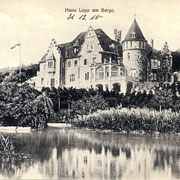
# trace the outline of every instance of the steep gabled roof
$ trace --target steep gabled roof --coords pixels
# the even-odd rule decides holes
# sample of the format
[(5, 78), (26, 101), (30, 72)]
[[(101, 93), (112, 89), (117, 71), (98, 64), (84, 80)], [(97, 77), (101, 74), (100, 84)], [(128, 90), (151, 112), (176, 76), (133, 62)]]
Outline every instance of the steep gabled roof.
[(46, 61), (47, 53), (45, 53), (45, 54), (42, 58), (39, 63), (42, 63)]
[[(102, 29), (96, 29), (95, 32), (102, 48), (104, 50), (102, 51), (114, 52), (114, 48), (112, 48), (112, 44), (117, 45), (121, 46), (119, 45), (121, 44), (115, 41), (110, 38), (105, 33)], [(121, 54), (121, 52), (117, 52), (120, 54)]]
[[(85, 34), (86, 36), (87, 31), (79, 34), (72, 42), (63, 44), (59, 44), (59, 47), (64, 58), (70, 58), (77, 57), (78, 54), (85, 39)], [(112, 44), (119, 45), (119, 46), (121, 45), (117, 42), (111, 39), (106, 35), (102, 29), (97, 29), (95, 30), (94, 30), (96, 34), (101, 46), (103, 50), (103, 51), (114, 52), (114, 49), (112, 48)], [(117, 52), (121, 55), (122, 54), (121, 50), (122, 52), (121, 48), (118, 48), (119, 52)], [(74, 51), (74, 47), (77, 47), (77, 51), (75, 53)], [(77, 46), (77, 41), (78, 43), (79, 46)]]
[(47, 60), (55, 60), (54, 54), (53, 54), (52, 50), (47, 54), (46, 59)]
[[(133, 40), (139, 40), (146, 41), (146, 39), (145, 39), (143, 34), (138, 24), (137, 25), (137, 21), (134, 19), (134, 20), (124, 40), (124, 41)], [(134, 33), (135, 36), (133, 36)]]
[[(74, 58), (78, 56), (78, 54), (81, 49), (82, 45), (84, 42), (87, 31), (83, 32), (81, 32), (74, 40), (68, 43), (59, 44), (58, 47), (60, 49), (61, 53), (62, 56), (66, 59)], [(118, 48), (118, 53), (121, 57), (122, 53), (122, 48), (121, 44), (113, 40), (106, 35), (102, 29), (98, 29), (94, 30), (97, 37), (104, 52), (114, 53), (114, 49), (112, 45), (113, 43), (115, 48), (115, 44)], [(43, 57), (40, 62), (45, 62), (47, 58), (47, 52)], [(76, 48), (76, 51), (74, 51), (74, 48)]]

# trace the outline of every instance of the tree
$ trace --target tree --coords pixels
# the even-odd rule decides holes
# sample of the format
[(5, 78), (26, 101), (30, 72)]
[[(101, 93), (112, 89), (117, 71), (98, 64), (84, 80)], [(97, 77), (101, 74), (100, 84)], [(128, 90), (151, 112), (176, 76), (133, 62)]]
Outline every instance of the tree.
[(161, 68), (164, 69), (170, 69), (172, 64), (172, 58), (171, 51), (169, 49), (168, 44), (166, 41), (165, 43), (162, 50), (160, 55), (161, 61)]
[[(16, 126), (21, 125), (26, 126), (30, 126), (34, 128), (40, 128), (45, 127), (47, 122), (49, 118), (52, 113), (52, 104), (50, 99), (47, 99), (46, 95), (42, 97), (44, 98), (39, 98), (42, 96), (41, 93), (34, 89), (30, 87), (29, 87), (27, 83), (19, 84), (11, 80), (15, 77), (9, 76), (4, 79), (4, 80), (0, 85), (0, 120), (1, 124), (6, 125), (14, 125)], [(34, 121), (36, 118), (36, 125), (34, 125)]]
[(77, 101), (74, 101), (72, 104), (72, 109), (75, 113), (76, 114), (82, 115), (86, 115), (90, 113), (96, 112), (98, 110), (103, 110), (107, 108), (108, 108), (108, 104), (104, 98), (102, 97), (104, 96), (98, 95), (94, 95), (96, 96), (85, 97)]
[(155, 91), (155, 94), (151, 100), (150, 103), (150, 107), (153, 107), (160, 110), (163, 108), (164, 109), (168, 109), (172, 107), (173, 100), (173, 96), (172, 89), (170, 88), (165, 88), (159, 87), (161, 88), (157, 88)]
[(166, 41), (160, 55), (161, 63), (161, 80), (164, 81), (170, 81), (171, 79), (170, 75), (167, 73), (171, 72), (172, 68), (172, 58), (171, 51), (170, 51), (167, 43)]

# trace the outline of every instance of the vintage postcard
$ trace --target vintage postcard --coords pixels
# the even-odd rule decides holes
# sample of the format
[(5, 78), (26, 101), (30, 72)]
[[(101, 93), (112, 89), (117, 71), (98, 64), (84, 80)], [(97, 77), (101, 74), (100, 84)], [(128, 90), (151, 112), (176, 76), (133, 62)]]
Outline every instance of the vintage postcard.
[(54, 180), (58, 179), (113, 180), (175, 180), (180, 179), (180, 44), (180, 15), (179, 11), (180, 1), (176, 0), (97, 0), (0, 0), (0, 7), (0, 139), (0, 179), (29, 179)]

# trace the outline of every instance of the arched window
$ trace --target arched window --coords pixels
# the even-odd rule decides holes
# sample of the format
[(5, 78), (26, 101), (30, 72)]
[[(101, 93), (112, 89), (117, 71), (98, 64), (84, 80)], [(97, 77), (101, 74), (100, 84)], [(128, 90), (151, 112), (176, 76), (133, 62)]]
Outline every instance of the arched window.
[(118, 68), (115, 66), (114, 65), (111, 69), (111, 76), (117, 76), (118, 74)]
[(98, 84), (97, 83), (96, 88), (98, 91), (98, 92), (102, 92), (103, 90), (103, 85), (102, 84)]
[(128, 61), (130, 61), (130, 53), (128, 51), (127, 58), (128, 56)]
[(104, 79), (104, 71), (103, 67), (100, 66), (100, 68), (99, 66), (96, 70), (97, 74), (97, 80), (98, 80)]
[(116, 93), (120, 92), (121, 88), (120, 84), (118, 83), (114, 83), (113, 85), (113, 89)]

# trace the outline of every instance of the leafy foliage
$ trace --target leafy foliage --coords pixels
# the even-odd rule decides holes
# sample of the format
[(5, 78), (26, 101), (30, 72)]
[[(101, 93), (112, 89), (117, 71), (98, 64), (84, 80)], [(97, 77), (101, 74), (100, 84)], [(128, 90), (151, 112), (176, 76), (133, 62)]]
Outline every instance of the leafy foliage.
[(160, 57), (162, 62), (161, 66), (163, 66), (160, 68), (165, 69), (169, 69), (171, 67), (172, 59), (171, 51), (169, 49), (167, 42), (165, 42), (164, 46), (161, 52)]
[(18, 126), (16, 125), (30, 126), (34, 128), (43, 128), (45, 127), (48, 120), (53, 113), (52, 105), (52, 101), (48, 98), (46, 96), (42, 96), (39, 92), (34, 89), (30, 87), (29, 87), (27, 83), (21, 84), (17, 84), (19, 83), (12, 81), (13, 77), (8, 75), (0, 85), (0, 123), (3, 125), (13, 125)]
[(72, 109), (75, 113), (76, 114), (81, 115), (85, 115), (93, 113), (97, 111), (98, 110), (103, 110), (108, 108), (108, 104), (102, 96), (98, 95), (92, 96), (92, 95), (89, 97), (84, 97), (84, 98), (77, 101), (74, 101), (72, 104)]
[(116, 108), (116, 109), (107, 110), (96, 112), (95, 113), (84, 116), (79, 116), (73, 121), (73, 125), (77, 127), (85, 127), (93, 129), (110, 130), (112, 130), (120, 132), (135, 132), (154, 133), (158, 132), (159, 133), (176, 133), (180, 132), (180, 113), (176, 113), (169, 110), (165, 110), (160, 112), (159, 111), (144, 109), (133, 109), (135, 108), (129, 109), (125, 108), (121, 109)]
[[(8, 69), (3, 70), (1, 71), (0, 69), (0, 83), (4, 81), (4, 79), (10, 75), (12, 76), (11, 79), (11, 81), (15, 82), (15, 81), (20, 83), (24, 82), (29, 79), (35, 76), (36, 76), (37, 72), (39, 69), (39, 64), (30, 64), (32, 65), (17, 67), (18, 68)], [(21, 69), (21, 74), (20, 71), (20, 67)]]

